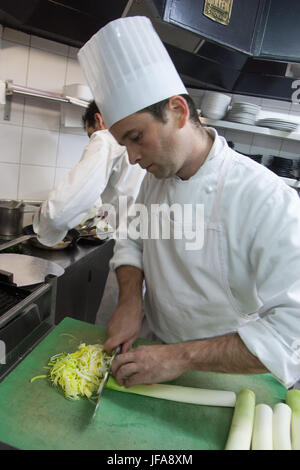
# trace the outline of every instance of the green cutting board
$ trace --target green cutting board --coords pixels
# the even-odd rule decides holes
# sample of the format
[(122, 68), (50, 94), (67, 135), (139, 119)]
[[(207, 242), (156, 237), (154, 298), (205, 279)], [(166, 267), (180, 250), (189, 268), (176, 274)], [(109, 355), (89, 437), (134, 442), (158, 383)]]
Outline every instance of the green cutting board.
[[(0, 441), (21, 449), (88, 450), (134, 450), (159, 450), (224, 449), (233, 414), (233, 408), (212, 407), (184, 404), (108, 390), (105, 390), (103, 401), (93, 422), (90, 421), (95, 406), (87, 398), (76, 401), (67, 400), (57, 388), (50, 385), (47, 379), (36, 380), (30, 384), (31, 377), (45, 373), (44, 367), (47, 363), (50, 356), (64, 351), (73, 352), (82, 341), (87, 344), (104, 343), (107, 331), (97, 326), (66, 317), (0, 384)], [(286, 390), (271, 374), (253, 375), (231, 375), (214, 373), (193, 372), (184, 374), (173, 383), (200, 388), (238, 391), (248, 387), (256, 393), (257, 403), (266, 403), (273, 407), (276, 403), (284, 401)], [(76, 336), (75, 340), (68, 335)]]

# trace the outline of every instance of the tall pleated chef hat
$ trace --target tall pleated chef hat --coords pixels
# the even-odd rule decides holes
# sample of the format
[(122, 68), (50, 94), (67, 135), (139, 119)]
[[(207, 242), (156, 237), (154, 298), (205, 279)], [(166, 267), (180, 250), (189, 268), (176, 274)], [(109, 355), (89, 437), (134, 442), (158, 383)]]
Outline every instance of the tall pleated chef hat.
[(137, 16), (118, 19), (109, 23), (98, 31), (78, 52), (78, 58), (96, 102), (100, 110), (107, 128), (111, 128), (113, 124), (130, 115), (146, 107), (168, 98), (174, 95), (187, 94), (186, 89), (170, 58), (166, 49), (152, 25), (151, 21), (147, 17)]

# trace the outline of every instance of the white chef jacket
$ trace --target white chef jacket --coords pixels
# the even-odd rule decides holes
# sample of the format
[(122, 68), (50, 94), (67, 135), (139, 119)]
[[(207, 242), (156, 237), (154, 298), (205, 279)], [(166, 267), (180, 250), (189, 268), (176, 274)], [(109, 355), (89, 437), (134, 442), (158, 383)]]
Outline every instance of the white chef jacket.
[(79, 224), (96, 201), (103, 204), (110, 204), (115, 208), (117, 222), (119, 215), (119, 196), (127, 196), (127, 203), (129, 207), (135, 200), (146, 172), (137, 165), (130, 165), (127, 152), (125, 147), (120, 146), (108, 130), (101, 130), (93, 133), (80, 161), (67, 175), (49, 195), (48, 199), (42, 204), (41, 209), (34, 219), (33, 227), (38, 236), (38, 240), (45, 245), (52, 246), (63, 240), (69, 229), (73, 228)]
[[(185, 251), (183, 241), (145, 238), (117, 240), (111, 264), (112, 270), (122, 265), (132, 265), (144, 270), (147, 289), (145, 300), (146, 317), (152, 330), (159, 338), (168, 343), (206, 338), (237, 332), (247, 347), (281, 383), (290, 388), (300, 377), (300, 200), (295, 190), (289, 187), (276, 175), (261, 165), (229, 148), (224, 138), (219, 136), (214, 129), (207, 129), (214, 138), (214, 144), (203, 166), (186, 182), (177, 177), (161, 180), (148, 173), (144, 180), (137, 202), (150, 208), (151, 204), (200, 204), (204, 204), (204, 226), (207, 239), (200, 250)], [(226, 155), (230, 160), (224, 179), (222, 191), (219, 191), (219, 181)], [(210, 218), (217, 208), (219, 224)], [(194, 219), (184, 220), (186, 226), (194, 227)], [(210, 244), (211, 236), (215, 236), (216, 244)], [(212, 272), (217, 273), (218, 280), (213, 278)]]

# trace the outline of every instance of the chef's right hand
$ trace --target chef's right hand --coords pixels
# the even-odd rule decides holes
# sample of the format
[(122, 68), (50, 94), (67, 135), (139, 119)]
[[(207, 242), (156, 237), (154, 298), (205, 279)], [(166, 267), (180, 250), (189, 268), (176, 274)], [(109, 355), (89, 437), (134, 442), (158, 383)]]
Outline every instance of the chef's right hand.
[(133, 307), (132, 304), (119, 304), (116, 309), (112, 314), (107, 327), (108, 338), (104, 345), (105, 350), (110, 354), (118, 345), (122, 344), (121, 354), (127, 352), (138, 337), (142, 326), (142, 313), (141, 308)]

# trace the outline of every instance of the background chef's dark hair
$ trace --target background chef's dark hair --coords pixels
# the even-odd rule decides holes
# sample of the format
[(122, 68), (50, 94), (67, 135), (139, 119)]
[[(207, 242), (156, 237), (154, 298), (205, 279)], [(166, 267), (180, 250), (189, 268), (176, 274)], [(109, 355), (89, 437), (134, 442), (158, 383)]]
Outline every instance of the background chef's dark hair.
[[(164, 123), (168, 122), (167, 121), (166, 114), (166, 110), (169, 100), (169, 98), (152, 105), (139, 111), (139, 113), (143, 112), (147, 112), (151, 114), (154, 118)], [(192, 99), (189, 95), (185, 94), (180, 94), (187, 102), (189, 109), (190, 115), (190, 119), (195, 126), (201, 127), (201, 125), (196, 107)]]
[(94, 117), (95, 113), (101, 113), (98, 107), (97, 106), (95, 101), (91, 101), (89, 105), (82, 117), (84, 127), (87, 122), (88, 126), (95, 126), (95, 119)]

